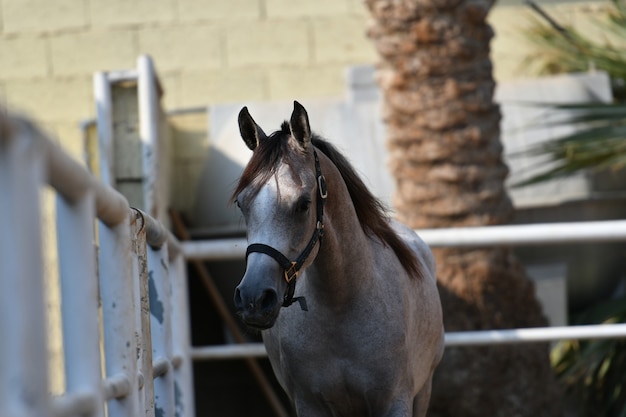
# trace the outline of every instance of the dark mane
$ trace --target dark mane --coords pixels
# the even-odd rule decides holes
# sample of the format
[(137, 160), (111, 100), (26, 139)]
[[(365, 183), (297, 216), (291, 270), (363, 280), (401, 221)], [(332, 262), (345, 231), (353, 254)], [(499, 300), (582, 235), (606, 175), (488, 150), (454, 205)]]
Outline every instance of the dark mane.
[(408, 246), (394, 231), (390, 226), (387, 209), (382, 202), (371, 193), (349, 162), (333, 145), (314, 135), (312, 143), (332, 161), (339, 171), (347, 187), (361, 225), (367, 235), (376, 237), (384, 244), (392, 249), (407, 272), (412, 276), (422, 277), (422, 272), (416, 256)]
[[(394, 231), (390, 225), (387, 210), (383, 203), (372, 194), (346, 158), (332, 145), (317, 135), (313, 135), (312, 144), (329, 158), (338, 169), (347, 187), (359, 221), (364, 231), (368, 236), (377, 238), (384, 244), (392, 249), (409, 275), (421, 277), (422, 273), (419, 263), (413, 252), (408, 246)], [(265, 183), (273, 174), (279, 162), (287, 152), (292, 152), (287, 145), (290, 132), (288, 123), (284, 122), (281, 126), (281, 130), (275, 132), (259, 144), (250, 161), (246, 167), (232, 196), (231, 201), (244, 189), (253, 184), (257, 184), (252, 192), (257, 192), (261, 185)]]

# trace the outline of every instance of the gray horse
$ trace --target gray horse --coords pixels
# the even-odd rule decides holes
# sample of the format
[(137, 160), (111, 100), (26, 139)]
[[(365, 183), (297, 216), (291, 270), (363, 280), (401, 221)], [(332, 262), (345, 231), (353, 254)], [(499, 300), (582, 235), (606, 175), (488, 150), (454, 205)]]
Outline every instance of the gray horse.
[(312, 133), (305, 108), (296, 102), (289, 122), (284, 122), (279, 130), (267, 137), (244, 106), (239, 115), (239, 126), (243, 141), (254, 152), (231, 199), (241, 208), (246, 223), (248, 243), (246, 272), (235, 293), (235, 303), (244, 323), (260, 330), (275, 374), (291, 400), (298, 416), (425, 416), (430, 397), (432, 375), (442, 356), (444, 335), (440, 302), (436, 284), (434, 259), (428, 247), (412, 230), (388, 218), (381, 203), (370, 193), (347, 161), (332, 145)]

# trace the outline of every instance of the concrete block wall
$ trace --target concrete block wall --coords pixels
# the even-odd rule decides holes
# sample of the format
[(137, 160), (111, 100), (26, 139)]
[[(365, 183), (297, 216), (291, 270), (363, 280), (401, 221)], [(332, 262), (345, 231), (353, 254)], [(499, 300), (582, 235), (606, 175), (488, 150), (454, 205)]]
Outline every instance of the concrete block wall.
[[(94, 71), (133, 68), (138, 55), (147, 53), (153, 56), (166, 92), (163, 105), (168, 109), (235, 101), (337, 96), (344, 94), (344, 70), (346, 66), (373, 63), (377, 58), (373, 47), (364, 34), (369, 14), (359, 0), (119, 0), (0, 0), (0, 93), (2, 102), (30, 113), (55, 133), (71, 131), (80, 120), (94, 115), (91, 77)], [(495, 6), (490, 17), (497, 35), (492, 45), (496, 78), (506, 79), (521, 75), (519, 65), (525, 51), (519, 31), (529, 11), (521, 6)], [(556, 17), (566, 24), (581, 21), (590, 8), (577, 2), (576, 6), (552, 6)]]

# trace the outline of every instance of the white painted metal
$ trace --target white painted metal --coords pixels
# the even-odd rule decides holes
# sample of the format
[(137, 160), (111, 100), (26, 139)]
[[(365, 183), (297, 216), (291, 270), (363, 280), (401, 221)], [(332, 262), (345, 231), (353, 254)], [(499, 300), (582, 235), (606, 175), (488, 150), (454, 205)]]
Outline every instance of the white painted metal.
[(92, 416), (96, 409), (97, 409), (98, 401), (94, 392), (81, 392), (79, 393), (73, 393), (64, 395), (55, 399), (52, 405), (51, 412), (51, 417), (71, 417), (79, 415), (82, 416)]
[(98, 306), (99, 302), (96, 262), (96, 249), (94, 239), (94, 215), (95, 211), (93, 194), (87, 192), (81, 200), (71, 203), (62, 196), (57, 195), (57, 239), (62, 300), (63, 336), (65, 361), (66, 392), (70, 394), (90, 392), (95, 399), (95, 406), (90, 415), (96, 417), (104, 416), (104, 408), (101, 386), (102, 376), (101, 372)]
[(144, 199), (142, 209), (147, 213), (156, 218), (158, 217), (156, 210), (157, 172), (159, 157), (159, 100), (156, 76), (152, 60), (148, 55), (142, 55), (137, 60), (137, 74), (139, 106), (139, 132), (143, 150), (142, 166), (143, 174), (143, 195)]
[[(503, 245), (512, 246), (566, 244), (589, 242), (611, 242), (626, 241), (626, 220), (613, 220), (609, 221), (595, 221), (571, 223), (554, 223), (523, 225), (473, 227), (463, 228), (422, 229), (416, 231), (424, 241), (432, 247), (473, 247)], [(242, 238), (180, 242), (186, 259), (197, 260), (231, 260), (240, 259), (244, 256), (248, 241)]]
[(267, 352), (263, 343), (246, 343), (244, 344), (235, 344), (219, 345), (199, 347), (194, 347), (191, 352), (192, 359), (197, 361), (212, 360), (239, 359), (250, 357), (267, 357)]
[(137, 364), (139, 375), (139, 396), (140, 408), (146, 417), (155, 417), (154, 401), (152, 357), (149, 296), (146, 231), (144, 221), (144, 215), (136, 210), (131, 220), (133, 235), (133, 250), (132, 254), (133, 264), (133, 283), (135, 295), (135, 307), (135, 319), (136, 327), (141, 330), (137, 336)]
[[(188, 299), (187, 278), (185, 260), (179, 247), (170, 264), (170, 275), (172, 290), (172, 338), (173, 342), (172, 351), (173, 356), (172, 363), (174, 368), (175, 394), (175, 416), (181, 416), (192, 415), (194, 406), (194, 391), (192, 375), (190, 326)], [(174, 251), (170, 250), (170, 257)]]
[(155, 412), (157, 416), (173, 415), (175, 407), (174, 396), (174, 378), (170, 361), (172, 353), (171, 304), (170, 306), (171, 292), (169, 277), (169, 262), (167, 249), (166, 245), (160, 248), (148, 246), (147, 250), (148, 256), (148, 276), (150, 307), (150, 321), (152, 345), (152, 353), (154, 384)]
[[(516, 246), (533, 245), (568, 244), (588, 242), (613, 242), (626, 241), (626, 221), (622, 220), (569, 223), (561, 223), (463, 228), (435, 229), (424, 229), (415, 231), (432, 247), (475, 247), (501, 245)], [(587, 326), (562, 328), (571, 330), (571, 334), (559, 328), (521, 329), (446, 333), (446, 343), (450, 346), (507, 343), (518, 343), (567, 339), (603, 338), (608, 337), (626, 337), (626, 325), (609, 325), (616, 326), (610, 330), (604, 325), (599, 327)], [(242, 238), (204, 241), (181, 242), (186, 259), (225, 260), (242, 259), (245, 254), (246, 240)], [(196, 360), (222, 359), (264, 355), (262, 345), (228, 345), (198, 348), (192, 349), (192, 357)]]
[(112, 105), (111, 88), (107, 72), (98, 72), (94, 74), (93, 82), (94, 84), (94, 96), (96, 107), (97, 130), (99, 149), (99, 171), (100, 178), (103, 183), (115, 188), (115, 179), (113, 165), (113, 122)]
[(133, 284), (134, 280), (131, 258), (131, 229), (127, 221), (110, 228), (100, 222), (98, 231), (99, 241), (100, 292), (102, 308), (106, 372), (108, 392), (105, 397), (108, 401), (108, 415), (133, 417), (139, 415), (139, 394), (136, 356), (138, 331), (134, 317), (135, 293)]
[(594, 221), (571, 223), (554, 223), (477, 227), (437, 229), (423, 229), (416, 232), (432, 247), (471, 247), (501, 245), (521, 246), (526, 245), (540, 245), (600, 242), (617, 242), (626, 240), (626, 220), (613, 220), (609, 221)]
[[(481, 331), (449, 332), (445, 334), (445, 343), (447, 347), (458, 346), (468, 346), (546, 342), (564, 340), (571, 340), (621, 338), (626, 338), (626, 324), (604, 324), (601, 325), (567, 326)], [(249, 357), (263, 357), (268, 356), (263, 343), (251, 343), (248, 344), (222, 345), (193, 348), (191, 355), (193, 359), (198, 361), (211, 360), (238, 359)]]
[(604, 324), (600, 325), (568, 326), (554, 327), (532, 328), (501, 330), (454, 332), (446, 333), (445, 340), (447, 346), (465, 346), (486, 345), (542, 342), (562, 340), (589, 339), (626, 338), (626, 324)]
[(187, 241), (181, 242), (185, 258), (189, 260), (205, 260), (209, 261), (222, 260), (238, 260), (244, 258), (248, 242), (243, 238), (233, 238), (229, 239), (202, 240), (194, 241)]
[[(37, 144), (21, 123), (4, 119), (0, 109), (0, 231), (0, 319), (0, 416), (43, 417), (49, 408), (45, 318), (44, 308), (41, 236), (39, 188), (45, 180), (46, 163)], [(14, 138), (8, 137), (9, 129), (13, 130)]]
[[(192, 389), (187, 316), (176, 303), (180, 300), (186, 301), (184, 275), (177, 278), (177, 296), (168, 300), (186, 338), (177, 341), (177, 349), (174, 353), (171, 328), (161, 334), (164, 357), (153, 364), (147, 264), (166, 265), (171, 261), (177, 274), (185, 274), (180, 246), (170, 233), (154, 219), (129, 207), (124, 197), (89, 174), (86, 169), (64, 153), (29, 121), (0, 113), (0, 227), (0, 327), (0, 416), (40, 417), (98, 416), (104, 415), (105, 400), (109, 416), (155, 416), (152, 372), (171, 381), (158, 397), (171, 399), (161, 417), (193, 416), (192, 393), (182, 393), (179, 397), (186, 398), (185, 406), (175, 405), (174, 369), (180, 370), (176, 376), (179, 388)], [(39, 192), (46, 182), (57, 192), (57, 219), (59, 268), (62, 291), (63, 329), (67, 391), (62, 395), (51, 399), (48, 388), (46, 338), (44, 305)], [(169, 268), (162, 268), (161, 275), (152, 277), (164, 295), (175, 288), (167, 278)], [(98, 222), (99, 257), (97, 263), (94, 230), (96, 218)], [(104, 346), (105, 379), (100, 365), (101, 342)], [(101, 300), (103, 341), (100, 337), (98, 307)], [(168, 321), (174, 313), (164, 311)], [(146, 250), (148, 242), (154, 249)]]

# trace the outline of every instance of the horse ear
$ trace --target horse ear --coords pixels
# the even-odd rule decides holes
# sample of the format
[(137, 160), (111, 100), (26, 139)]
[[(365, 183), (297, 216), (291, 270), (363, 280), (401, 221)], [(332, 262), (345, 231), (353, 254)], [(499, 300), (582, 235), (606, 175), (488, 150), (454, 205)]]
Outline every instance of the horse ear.
[(247, 107), (243, 107), (238, 116), (238, 122), (241, 136), (248, 148), (254, 151), (261, 140), (265, 140), (267, 137), (263, 130), (259, 127), (249, 113)]
[(292, 136), (304, 147), (306, 148), (310, 142), (311, 138), (311, 131), (309, 122), (308, 115), (305, 109), (301, 104), (294, 100), (294, 109), (291, 116), (290, 121), (290, 128)]

